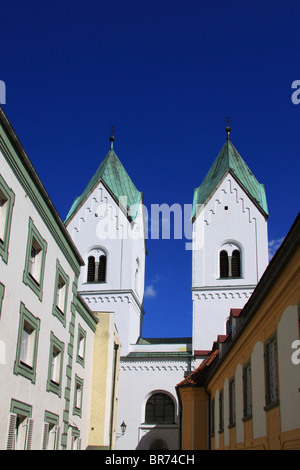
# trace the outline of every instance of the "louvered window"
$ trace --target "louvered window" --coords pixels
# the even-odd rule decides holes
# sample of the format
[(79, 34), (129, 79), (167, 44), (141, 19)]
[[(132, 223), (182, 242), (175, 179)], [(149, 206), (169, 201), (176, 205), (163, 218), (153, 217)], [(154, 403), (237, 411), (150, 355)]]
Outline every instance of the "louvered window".
[(44, 425), (43, 442), (42, 446), (42, 450), (57, 450), (59, 445), (59, 428), (56, 424), (52, 423), (45, 422)]
[(88, 264), (87, 281), (90, 282), (94, 282), (95, 278), (95, 258), (92, 256), (91, 255), (88, 259)]
[(234, 250), (232, 254), (231, 265), (232, 277), (240, 277), (240, 254), (239, 250)]
[(22, 415), (14, 413), (10, 413), (9, 419), (8, 434), (6, 450), (31, 450), (32, 434), (33, 424), (33, 420), (29, 417)]
[(241, 257), (239, 249), (234, 249), (231, 254), (231, 248), (229, 243), (228, 251), (223, 248), (220, 252), (219, 260), (220, 278), (230, 278), (232, 277), (237, 278), (241, 277)]
[(229, 266), (228, 259), (228, 255), (227, 251), (223, 250), (220, 253), (220, 278), (224, 278), (229, 276), (229, 272), (228, 270)]
[(106, 257), (105, 255), (101, 255), (99, 260), (98, 275), (98, 281), (101, 282), (105, 282), (106, 278)]

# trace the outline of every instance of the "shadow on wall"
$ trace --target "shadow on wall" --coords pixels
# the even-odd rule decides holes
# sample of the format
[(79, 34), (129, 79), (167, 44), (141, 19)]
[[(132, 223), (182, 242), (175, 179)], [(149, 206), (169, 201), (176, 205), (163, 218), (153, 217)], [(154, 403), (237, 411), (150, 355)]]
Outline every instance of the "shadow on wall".
[(140, 440), (136, 450), (177, 450), (176, 442), (177, 444), (178, 432), (178, 426), (166, 427), (163, 428), (158, 426), (152, 428), (145, 433)]

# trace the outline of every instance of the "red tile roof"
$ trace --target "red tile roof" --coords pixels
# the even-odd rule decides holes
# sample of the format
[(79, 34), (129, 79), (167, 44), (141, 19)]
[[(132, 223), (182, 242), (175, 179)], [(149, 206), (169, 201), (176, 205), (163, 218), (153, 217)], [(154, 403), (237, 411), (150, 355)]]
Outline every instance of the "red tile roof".
[(212, 364), (217, 358), (219, 353), (218, 349), (214, 349), (211, 353), (192, 373), (177, 385), (178, 387), (192, 385), (201, 385), (209, 369)]

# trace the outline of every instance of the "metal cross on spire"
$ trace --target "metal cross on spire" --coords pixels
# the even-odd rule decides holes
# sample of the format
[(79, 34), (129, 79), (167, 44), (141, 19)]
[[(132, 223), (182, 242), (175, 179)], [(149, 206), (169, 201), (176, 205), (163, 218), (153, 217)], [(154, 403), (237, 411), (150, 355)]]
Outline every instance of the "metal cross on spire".
[(111, 143), (111, 146), (110, 148), (112, 151), (113, 147), (113, 143), (115, 139), (113, 133), (114, 135), (115, 128), (116, 127), (112, 126), (110, 128), (111, 135), (109, 139)]

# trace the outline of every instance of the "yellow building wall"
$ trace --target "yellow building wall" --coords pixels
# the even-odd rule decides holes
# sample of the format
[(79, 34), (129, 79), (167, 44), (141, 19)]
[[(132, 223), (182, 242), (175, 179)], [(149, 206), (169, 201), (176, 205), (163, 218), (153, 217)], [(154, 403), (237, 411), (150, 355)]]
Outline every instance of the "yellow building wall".
[[(300, 246), (287, 265), (283, 268), (279, 277), (270, 290), (250, 322), (223, 362), (209, 382), (207, 389), (213, 398), (217, 391), (223, 388), (225, 380), (234, 376), (238, 366), (244, 364), (250, 359), (256, 344), (260, 342), (264, 344), (267, 340), (277, 329), (283, 315), (289, 308), (292, 313), (298, 311), (298, 327), (294, 333), (294, 339), (299, 339), (300, 270)], [(224, 446), (224, 437), (221, 433), (211, 439), (212, 448), (227, 449), (265, 449), (300, 448), (300, 426), (282, 432), (280, 402), (280, 387), (279, 389), (279, 406), (264, 412), (266, 421), (266, 435), (256, 439), (253, 438), (253, 423), (251, 419), (243, 423), (243, 430), (244, 438), (242, 442), (236, 442), (236, 433), (232, 428), (229, 433), (229, 444)], [(293, 367), (293, 373), (300, 375), (300, 365)], [(285, 373), (283, 366), (279, 372)], [(290, 362), (290, 356), (286, 360)], [(280, 376), (278, 382), (280, 386)], [(254, 401), (255, 397), (251, 396)]]
[(93, 375), (90, 425), (89, 438), (89, 449), (113, 449), (115, 445), (115, 436), (117, 407), (119, 359), (119, 340), (115, 330), (114, 321), (114, 315), (111, 313), (106, 313), (94, 312), (99, 320), (95, 333), (94, 342)]
[(203, 433), (203, 429), (206, 429), (208, 425), (209, 398), (207, 393), (203, 387), (183, 387), (178, 390), (181, 402), (185, 404), (182, 408), (182, 443), (181, 441), (182, 450), (208, 450), (208, 441), (206, 433)]

